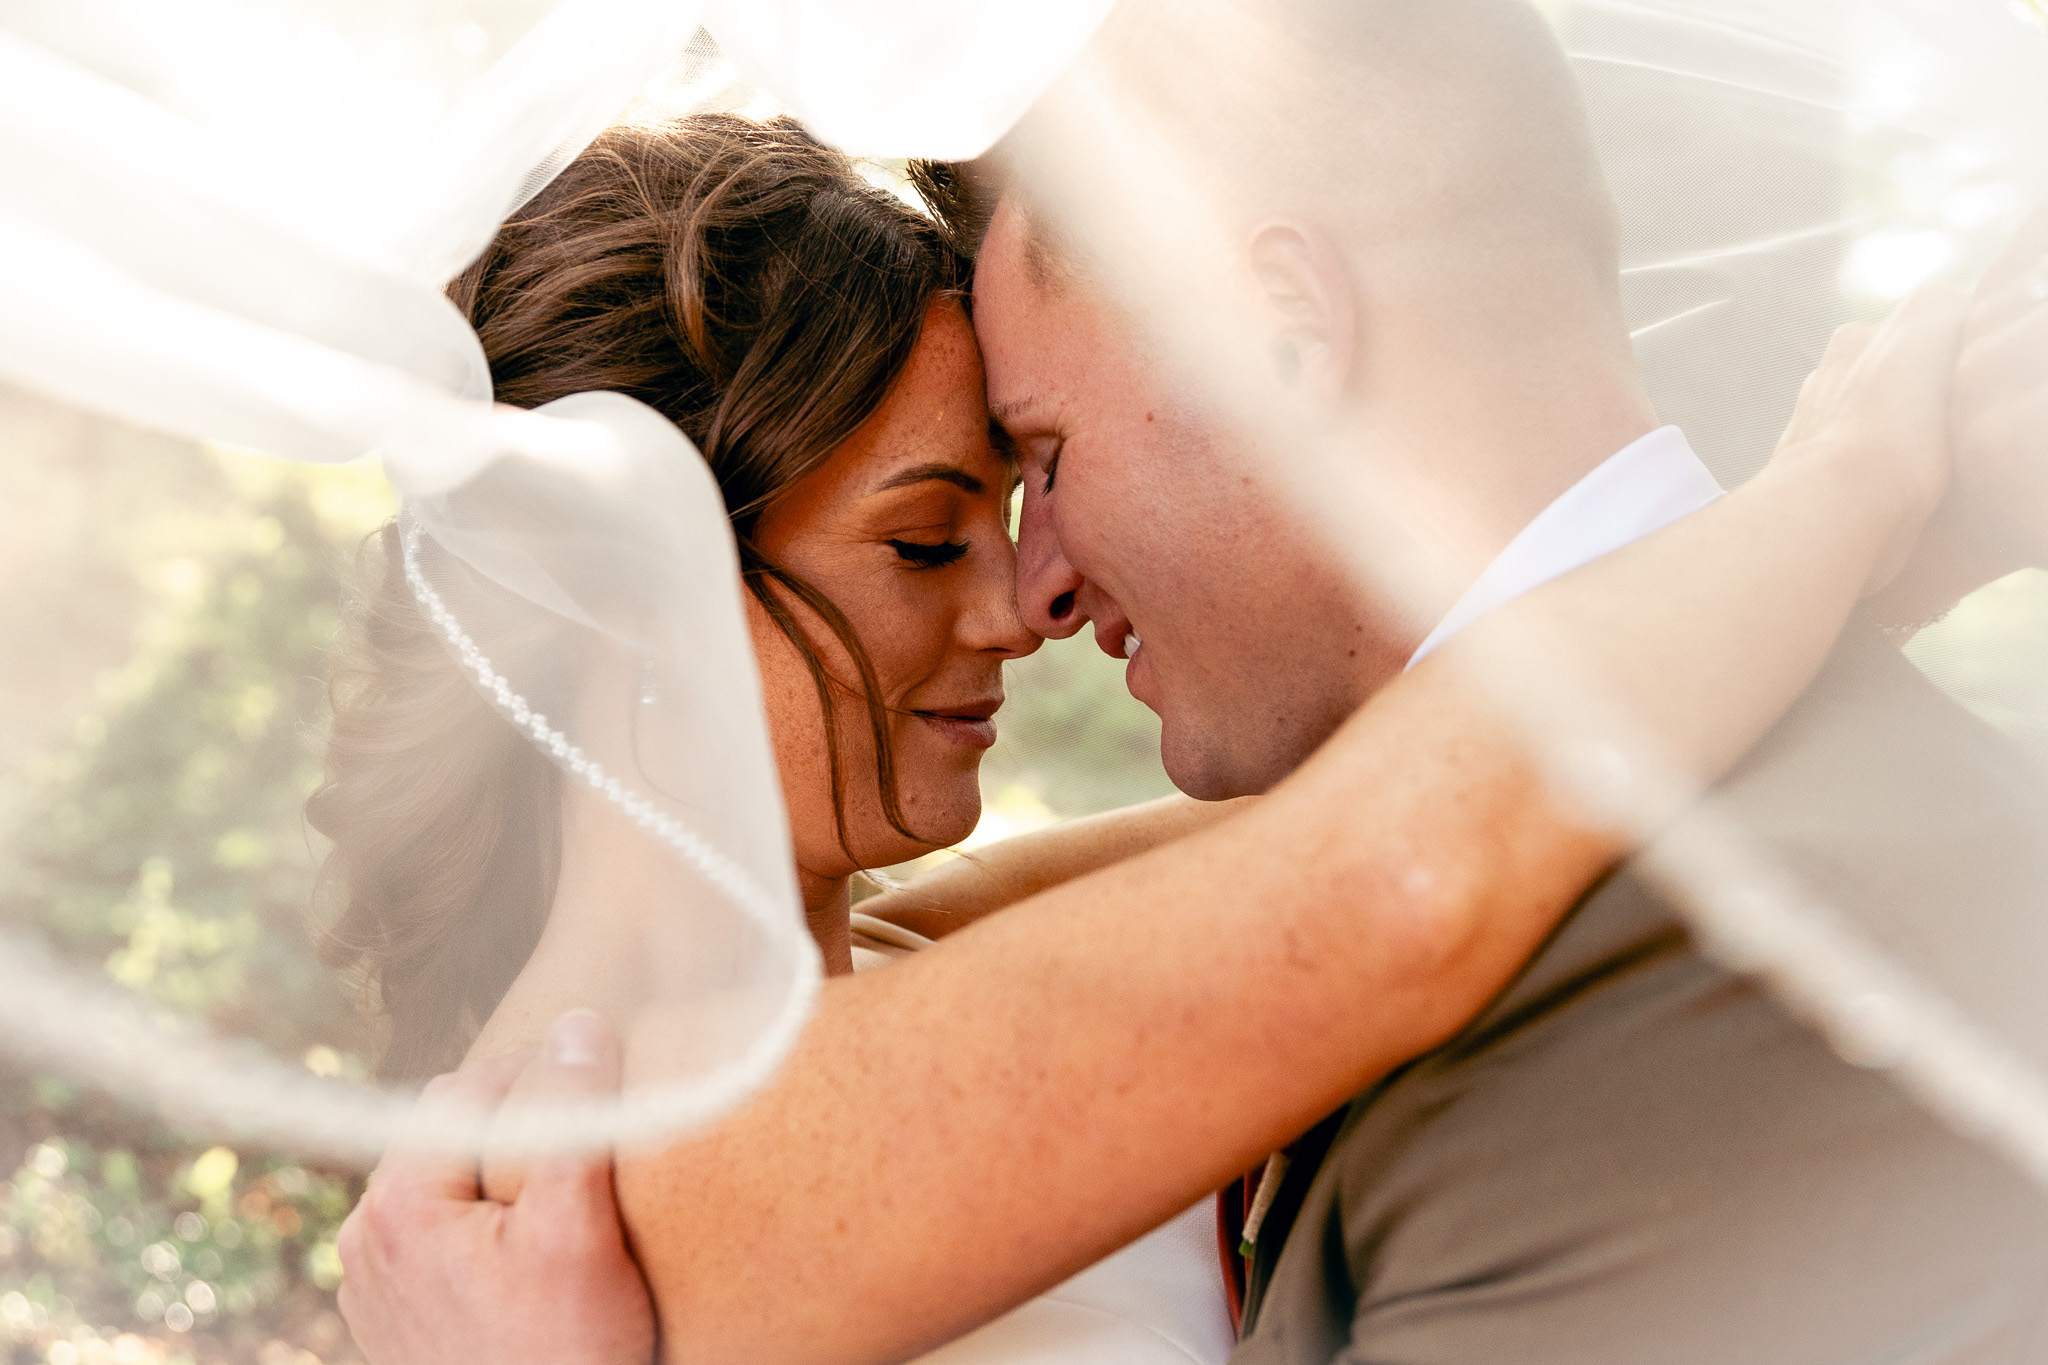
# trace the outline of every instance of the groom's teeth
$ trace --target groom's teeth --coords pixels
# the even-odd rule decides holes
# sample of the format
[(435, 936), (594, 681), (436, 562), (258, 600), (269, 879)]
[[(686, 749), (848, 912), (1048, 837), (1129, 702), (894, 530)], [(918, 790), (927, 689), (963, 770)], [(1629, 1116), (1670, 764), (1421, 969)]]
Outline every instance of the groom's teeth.
[(1134, 633), (1127, 633), (1123, 641), (1123, 655), (1127, 660), (1134, 657), (1141, 645), (1140, 637)]

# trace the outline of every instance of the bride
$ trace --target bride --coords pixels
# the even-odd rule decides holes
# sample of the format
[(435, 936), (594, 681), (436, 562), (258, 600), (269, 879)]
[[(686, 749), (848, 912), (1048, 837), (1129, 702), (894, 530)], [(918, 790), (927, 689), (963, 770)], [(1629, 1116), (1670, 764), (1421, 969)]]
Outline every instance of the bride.
[[(931, 222), (868, 183), (792, 121), (705, 115), (612, 130), (568, 168), (451, 288), (484, 343), (497, 401), (530, 408), (591, 389), (627, 392), (677, 422), (710, 464), (732, 521), (808, 927), (833, 975), (884, 963), (931, 942), (906, 926), (849, 909), (854, 878), (961, 841), (980, 818), (979, 762), (995, 738), (1004, 664), (1042, 643), (1019, 620), (1008, 512), (1018, 472), (986, 410), (980, 361), (964, 305), (968, 271)], [(348, 897), (326, 945), (329, 962), (366, 976), (391, 1027), (381, 1070), (390, 1079), (421, 1079), (507, 1047), (521, 1024), (555, 1012), (553, 966), (574, 949), (571, 919), (549, 913), (591, 871), (574, 838), (604, 820), (602, 806), (563, 809), (547, 759), (477, 694), (410, 593), (395, 523), (373, 544), (368, 588), (337, 667), (327, 780), (307, 807)], [(974, 864), (979, 895), (955, 894), (936, 908), (964, 920), (986, 900), (987, 878), (1014, 889), (1067, 878), (1213, 823), (1229, 808), (1170, 798), (999, 848)], [(1221, 1360), (1231, 1339), (1206, 1204), (1122, 1256), (1108, 1272), (1168, 1284), (1207, 1314), (1180, 1326), (1203, 1359)], [(930, 889), (866, 902), (879, 910), (914, 899), (929, 927)], [(1115, 1322), (1083, 1334), (1099, 1346), (1122, 1338)]]
[[(989, 426), (959, 261), (926, 220), (873, 189), (792, 123), (702, 116), (608, 133), (520, 216), (454, 288), (483, 338), (499, 400), (528, 407), (589, 389), (620, 389), (671, 417), (704, 453), (733, 523), (808, 924), (835, 975), (909, 951), (920, 960), (831, 988), (785, 1079), (705, 1144), (729, 1185), (720, 1217), (790, 1218), (808, 1196), (747, 1169), (790, 1170), (809, 1103), (899, 1085), (943, 1158), (978, 1161), (952, 1061), (1007, 1018), (975, 998), (961, 968), (1043, 970), (1028, 945), (1113, 921), (1146, 950), (1140, 1002), (1160, 1021), (1221, 1001), (1302, 1040), (1269, 1086), (1201, 1103), (1216, 1081), (1195, 1059), (1135, 1076), (1095, 1063), (1112, 1112), (1145, 1149), (1071, 1196), (1094, 1211), (1059, 1234), (973, 1226), (970, 1256), (904, 1243), (959, 1183), (877, 1188), (845, 1240), (920, 1281), (935, 1320), (902, 1324), (787, 1267), (737, 1258), (732, 1334), (692, 1319), (694, 1359), (764, 1358), (737, 1345), (785, 1292), (844, 1330), (805, 1344), (814, 1359), (878, 1359), (947, 1341), (934, 1360), (1056, 1365), (1223, 1360), (1232, 1342), (1211, 1224), (1201, 1203), (1059, 1288), (963, 1338), (1052, 1262), (1079, 1267), (1285, 1142), (1341, 1098), (1449, 1035), (1496, 993), (1623, 844), (1554, 799), (1516, 725), (1488, 700), (1485, 640), (1533, 621), (1575, 622), (1582, 663), (1699, 777), (1721, 773), (1800, 691), (1864, 588), (1883, 583), (1946, 479), (1938, 423), (1869, 417), (1938, 413), (1955, 329), (1929, 316), (1832, 353), (1770, 471), (1711, 509), (1502, 610), (1374, 698), (1299, 774), (1247, 808), (1168, 801), (993, 848), (979, 866), (850, 909), (853, 878), (965, 836), (980, 813), (975, 774), (1001, 700), (1001, 664), (1036, 647), (1016, 613), (1006, 511), (1016, 469)], [(470, 1057), (506, 1077), (564, 1003), (592, 997), (579, 965), (632, 858), (593, 803), (557, 796), (546, 761), (475, 695), (408, 594), (392, 528), (341, 674), (328, 781), (309, 807), (349, 896), (331, 956), (367, 976), (392, 1024), (387, 1074), (422, 1077)], [(344, 1231), (344, 1312), (373, 1361), (469, 1358), (644, 1360), (655, 1341), (647, 1300), (490, 1301), (487, 1257), (406, 1258), (421, 1181), (398, 1158)], [(947, 1036), (850, 1034), (916, 994), (956, 1005)], [(700, 1208), (632, 1220), (642, 1260), (702, 1231)], [(960, 924), (1063, 885), (979, 932), (940, 946), (904, 927)], [(1141, 959), (1108, 957), (1097, 983), (1114, 992)], [(1303, 959), (1345, 982), (1340, 992), (1303, 987)], [(1237, 939), (1287, 941), (1290, 954), (1237, 952)], [(518, 1181), (494, 1172), (487, 1189), (516, 1208)], [(861, 1182), (813, 1149), (820, 1180)], [(653, 1307), (674, 1315), (674, 1284), (657, 1275)], [(993, 1104), (1016, 1072), (980, 1074)], [(439, 1168), (444, 1183), (475, 1189), (476, 1172)], [(416, 1312), (436, 1295), (473, 1316)], [(1181, 839), (1107, 878), (1087, 875)], [(1136, 1161), (1158, 1177), (1115, 1182)]]

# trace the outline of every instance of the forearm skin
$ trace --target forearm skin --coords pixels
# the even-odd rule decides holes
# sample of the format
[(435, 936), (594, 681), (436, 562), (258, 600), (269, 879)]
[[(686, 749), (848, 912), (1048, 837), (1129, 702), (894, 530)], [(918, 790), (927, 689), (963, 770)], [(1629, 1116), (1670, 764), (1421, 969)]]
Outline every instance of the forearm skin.
[(976, 849), (914, 879), (861, 902), (858, 909), (937, 940), (993, 912), (1121, 860), (1206, 830), (1254, 802), (1257, 797), (1207, 803), (1176, 795), (1125, 808), (1069, 820)]

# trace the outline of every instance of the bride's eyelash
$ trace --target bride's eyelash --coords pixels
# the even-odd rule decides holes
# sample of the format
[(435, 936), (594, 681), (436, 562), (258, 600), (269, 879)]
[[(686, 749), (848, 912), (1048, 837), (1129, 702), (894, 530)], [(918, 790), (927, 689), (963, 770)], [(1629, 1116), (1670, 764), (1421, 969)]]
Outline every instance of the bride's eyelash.
[(903, 560), (918, 569), (943, 567), (960, 559), (967, 552), (969, 545), (966, 541), (931, 544), (903, 540), (891, 539), (886, 542)]
[(1063, 445), (1053, 453), (1047, 464), (1041, 494), (1050, 494), (1053, 489), (1063, 449)]

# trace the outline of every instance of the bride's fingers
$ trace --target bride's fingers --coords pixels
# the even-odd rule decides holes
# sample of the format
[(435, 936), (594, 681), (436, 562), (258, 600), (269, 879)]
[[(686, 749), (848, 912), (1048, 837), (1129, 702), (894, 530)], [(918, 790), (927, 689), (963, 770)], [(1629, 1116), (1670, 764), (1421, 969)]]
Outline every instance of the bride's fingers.
[(1791, 446), (1818, 435), (1845, 441), (1872, 460), (1890, 456), (1904, 474), (1939, 491), (1949, 469), (1946, 427), (1949, 386), (1960, 349), (1969, 300), (1962, 292), (1938, 283), (1913, 291), (1882, 324), (1849, 324), (1837, 330), (1818, 368), (1805, 385), (1783, 443)]
[[(1958, 389), (1980, 392), (1986, 398), (2020, 395), (2048, 386), (2048, 298), (2015, 313), (1996, 326), (1984, 326), (1974, 317), (1958, 366)], [(1977, 395), (1959, 392), (1959, 399)]]
[(496, 1110), (533, 1056), (530, 1048), (466, 1064), (461, 1070), (434, 1078), (426, 1084), (413, 1114), (408, 1135), (393, 1144), (371, 1177), (371, 1190), (379, 1200), (475, 1200), (479, 1195), (477, 1158), (438, 1139), (438, 1128), (476, 1125)]
[(1968, 293), (1944, 282), (1933, 282), (1914, 289), (1879, 327), (1872, 343), (1888, 356), (1897, 356), (1918, 371), (1938, 361), (1952, 361), (1961, 346), (1963, 329), (1972, 303)]
[[(608, 1020), (593, 1011), (583, 1009), (568, 1011), (553, 1023), (541, 1056), (522, 1082), (522, 1102), (580, 1102), (616, 1097), (620, 1085), (621, 1053), (617, 1037)], [(556, 1236), (567, 1237), (580, 1231), (610, 1236), (618, 1232), (609, 1152), (548, 1156), (530, 1162), (514, 1216), (536, 1218)]]
[(1866, 590), (1882, 591), (1910, 560), (1922, 528), (1939, 505), (1954, 476), (1949, 433), (1950, 393), (1969, 299), (1958, 290), (1929, 285), (1913, 293), (1880, 326), (1852, 325), (1840, 330), (1804, 390), (1772, 463), (1793, 466), (1816, 460), (1840, 470), (1857, 506), (1880, 519), (1886, 538), (1872, 566)]
[(1988, 327), (2001, 326), (2033, 307), (2048, 302), (2048, 199), (2042, 200), (2023, 221), (2008, 244), (1985, 273), (1976, 290), (1978, 317), (1972, 323)]
[(2048, 562), (2048, 302), (1996, 330), (1971, 339), (1958, 366), (1952, 422), (1959, 477), (1973, 505), (1973, 520), (2013, 563), (2039, 565)]
[(1831, 336), (1816, 367), (1803, 381), (1792, 419), (1783, 437), (1783, 444), (1794, 445), (1827, 429), (1838, 401), (1857, 365), (1877, 334), (1877, 324), (1858, 322), (1839, 326)]
[(528, 1049), (474, 1063), (428, 1081), (412, 1117), (410, 1133), (391, 1146), (372, 1175), (368, 1189), (338, 1230), (336, 1246), (344, 1268), (343, 1312), (357, 1324), (359, 1287), (404, 1265), (405, 1250), (414, 1244), (422, 1230), (436, 1225), (449, 1210), (472, 1211), (480, 1195), (476, 1157), (431, 1141), (438, 1124), (473, 1123), (499, 1106), (532, 1052)]

